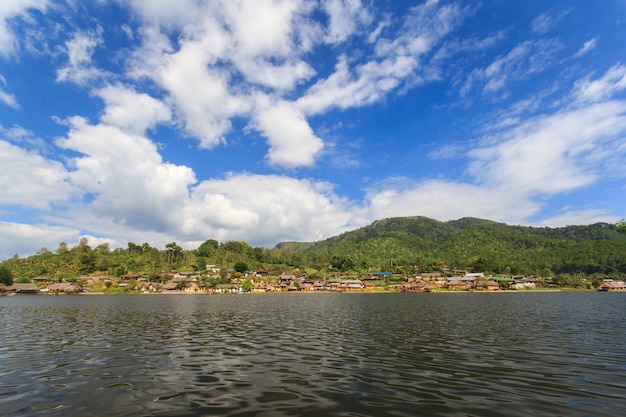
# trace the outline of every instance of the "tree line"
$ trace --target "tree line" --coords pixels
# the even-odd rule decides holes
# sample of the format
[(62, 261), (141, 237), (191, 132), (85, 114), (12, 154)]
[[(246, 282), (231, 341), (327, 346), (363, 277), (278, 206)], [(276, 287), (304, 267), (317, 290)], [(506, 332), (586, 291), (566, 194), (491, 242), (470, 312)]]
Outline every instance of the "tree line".
[(116, 276), (127, 274), (154, 276), (167, 270), (207, 272), (207, 266), (219, 267), (223, 275), (229, 268), (241, 273), (247, 270), (265, 269), (270, 273), (279, 274), (287, 270), (298, 270), (312, 274), (324, 275), (332, 272), (357, 274), (380, 271), (409, 274), (440, 271), (448, 268), (499, 274), (532, 274), (542, 277), (560, 277), (564, 280), (585, 275), (618, 278), (626, 274), (626, 221), (615, 224), (599, 223), (587, 226), (570, 226), (563, 228), (537, 228), (507, 225), (486, 220), (469, 218), (448, 222), (442, 222), (422, 217), (405, 217), (379, 220), (368, 226), (318, 242), (283, 242), (272, 248), (252, 247), (244, 241), (219, 242), (210, 238), (194, 249), (184, 249), (175, 242), (167, 243), (164, 248), (157, 248), (146, 242), (142, 244), (129, 242), (126, 247), (112, 249), (107, 242), (92, 248), (84, 237), (74, 248), (62, 241), (54, 252), (42, 247), (35, 256), (23, 257), (16, 256), (0, 263), (0, 279), (8, 272), (13, 278), (27, 282), (34, 277), (43, 276), (66, 280), (82, 275), (98, 274)]

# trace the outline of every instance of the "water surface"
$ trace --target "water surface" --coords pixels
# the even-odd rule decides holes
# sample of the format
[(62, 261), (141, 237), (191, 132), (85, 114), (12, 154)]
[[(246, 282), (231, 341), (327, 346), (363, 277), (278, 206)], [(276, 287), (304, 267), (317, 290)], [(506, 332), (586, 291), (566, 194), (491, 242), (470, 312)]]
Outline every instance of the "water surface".
[(417, 294), (166, 295), (72, 296), (28, 296), (0, 297), (0, 408), (2, 416), (81, 416), (85, 414), (103, 416), (613, 416), (626, 414), (626, 293), (587, 293)]

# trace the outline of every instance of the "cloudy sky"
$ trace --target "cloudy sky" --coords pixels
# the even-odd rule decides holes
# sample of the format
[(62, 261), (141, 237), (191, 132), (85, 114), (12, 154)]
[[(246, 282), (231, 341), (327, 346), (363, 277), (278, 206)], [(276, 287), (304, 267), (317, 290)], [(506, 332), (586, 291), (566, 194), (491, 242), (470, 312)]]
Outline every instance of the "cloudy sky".
[(316, 241), (388, 217), (421, 215), (444, 221), (469, 216), (515, 224), (545, 226), (615, 222), (626, 216), (626, 3), (622, 0), (487, 1), (295, 0), (2, 0), (0, 7), (0, 259), (36, 253), (42, 246), (55, 251), (61, 241), (73, 246), (84, 236), (94, 245), (107, 241), (114, 247), (146, 242), (161, 248), (172, 240), (191, 250), (207, 239), (246, 241), (253, 246), (271, 247), (283, 240)]

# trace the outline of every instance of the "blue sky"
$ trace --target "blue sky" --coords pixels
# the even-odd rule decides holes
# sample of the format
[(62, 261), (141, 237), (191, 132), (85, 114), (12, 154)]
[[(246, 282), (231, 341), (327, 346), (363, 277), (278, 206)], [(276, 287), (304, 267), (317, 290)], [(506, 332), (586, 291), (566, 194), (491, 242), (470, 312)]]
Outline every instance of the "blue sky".
[(93, 246), (109, 241), (113, 248), (146, 241), (160, 248), (172, 241), (193, 249), (207, 239), (244, 240), (254, 246), (271, 247), (282, 240), (317, 241), (388, 217), (421, 215), (444, 221), (470, 216), (514, 224), (544, 226), (616, 222), (626, 216), (626, 4), (623, 0), (583, 1), (522, 1), (198, 0), (64, 0), (2, 0), (0, 16), (0, 259), (33, 254), (44, 247), (54, 251), (61, 241), (73, 245), (86, 236)]

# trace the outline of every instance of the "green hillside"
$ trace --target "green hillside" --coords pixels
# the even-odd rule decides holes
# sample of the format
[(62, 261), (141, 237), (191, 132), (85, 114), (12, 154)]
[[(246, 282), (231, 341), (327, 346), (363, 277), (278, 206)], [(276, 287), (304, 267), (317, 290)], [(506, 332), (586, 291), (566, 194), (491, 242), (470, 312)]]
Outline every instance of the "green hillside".
[(365, 263), (375, 266), (401, 266), (423, 270), (431, 270), (443, 266), (453, 268), (502, 273), (600, 273), (605, 274), (626, 273), (626, 235), (615, 225), (602, 223), (586, 226), (571, 226), (560, 228), (540, 228), (513, 226), (482, 219), (467, 218), (446, 222), (442, 222), (422, 217), (404, 217), (379, 220), (368, 226), (316, 243), (304, 251), (309, 256), (314, 253), (330, 257), (346, 257), (358, 265)]
[(107, 275), (116, 276), (135, 274), (157, 278), (165, 270), (208, 272), (220, 269), (219, 276), (212, 275), (215, 280), (225, 279), (229, 269), (242, 270), (262, 269), (276, 276), (284, 271), (297, 270), (323, 276), (331, 272), (346, 273), (369, 273), (381, 271), (416, 273), (442, 270), (448, 268), (490, 273), (521, 274), (534, 274), (541, 277), (556, 276), (567, 278), (572, 276), (593, 275), (595, 280), (606, 277), (621, 277), (626, 274), (626, 226), (601, 223), (585, 226), (571, 226), (560, 228), (539, 228), (508, 225), (487, 220), (471, 218), (442, 222), (423, 217), (403, 217), (378, 220), (370, 225), (318, 242), (284, 242), (271, 249), (249, 246), (246, 242), (230, 241), (221, 243), (210, 238), (194, 250), (184, 250), (174, 242), (158, 249), (145, 242), (141, 246), (130, 242), (127, 248), (111, 249), (107, 243), (91, 249), (85, 238), (72, 249), (62, 241), (55, 252), (43, 248), (37, 255), (11, 258), (0, 263), (15, 279), (27, 282), (35, 277), (46, 276), (60, 280), (70, 280), (81, 275)]

